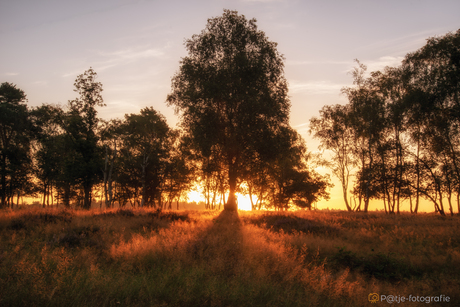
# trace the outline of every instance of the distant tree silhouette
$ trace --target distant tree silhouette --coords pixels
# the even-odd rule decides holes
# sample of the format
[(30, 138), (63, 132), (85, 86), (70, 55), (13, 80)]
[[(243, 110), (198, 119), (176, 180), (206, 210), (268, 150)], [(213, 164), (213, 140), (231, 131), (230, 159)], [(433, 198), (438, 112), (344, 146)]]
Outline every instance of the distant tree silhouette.
[(50, 197), (53, 204), (53, 186), (58, 188), (60, 180), (62, 176), (63, 164), (63, 156), (65, 156), (63, 132), (61, 127), (64, 113), (61, 107), (45, 104), (32, 110), (32, 116), (36, 130), (35, 173), (36, 177), (40, 183), (40, 189), (43, 194), (43, 208), (45, 204), (49, 205)]
[(6, 82), (0, 85), (0, 153), (1, 191), (1, 208), (5, 208), (8, 203), (12, 203), (13, 195), (19, 195), (20, 191), (25, 189), (31, 184), (32, 168), (31, 141), (33, 137), (32, 128), (32, 122), (30, 116), (30, 112), (26, 104), (26, 96), (24, 92), (13, 84)]
[[(162, 206), (162, 190), (166, 173), (166, 169), (174, 140), (171, 139), (171, 131), (163, 115), (162, 115), (149, 106), (140, 111), (140, 114), (126, 114), (125, 118), (120, 127), (122, 144), (120, 150), (120, 163), (116, 178), (117, 182), (121, 185), (119, 192), (131, 194), (130, 196), (136, 198), (140, 195), (140, 206), (149, 205)], [(130, 195), (126, 195), (120, 198), (128, 199)]]
[(402, 201), (409, 199), (411, 212), (418, 213), (420, 196), (427, 199), (434, 205), (435, 212), (445, 215), (444, 204), (447, 202), (450, 213), (454, 213), (453, 197), (457, 198), (457, 208), (460, 213), (460, 36), (460, 30), (441, 37), (429, 38), (425, 46), (415, 52), (407, 54), (401, 66), (395, 68), (387, 67), (382, 71), (372, 72), (366, 76), (366, 67), (357, 61), (358, 65), (353, 71), (354, 86), (342, 89), (350, 102), (345, 106), (335, 106), (337, 110), (342, 109), (347, 110), (345, 118), (334, 116), (333, 107), (325, 106), (321, 112), (321, 117), (311, 119), (311, 131), (320, 139), (323, 147), (332, 150), (334, 154), (330, 164), (336, 167), (333, 172), (345, 170), (337, 167), (343, 165), (338, 158), (344, 158), (338, 150), (344, 146), (344, 131), (350, 131), (353, 139), (351, 150), (357, 168), (353, 193), (360, 200), (356, 209), (360, 210), (364, 199), (363, 211), (367, 212), (370, 198), (382, 200), (386, 213), (399, 213)]
[(290, 128), (283, 128), (277, 142), (278, 146), (276, 159), (268, 165), (269, 182), (271, 187), (271, 200), (272, 204), (276, 209), (283, 210), (287, 209), (293, 204), (301, 208), (312, 208), (313, 204), (321, 198), (328, 199), (329, 195), (326, 189), (330, 187), (328, 179), (309, 169), (307, 164), (309, 157), (304, 141), (294, 129)]
[(113, 206), (114, 194), (114, 189), (113, 185), (115, 181), (114, 182), (115, 163), (119, 155), (119, 149), (121, 142), (121, 136), (122, 132), (121, 125), (122, 125), (120, 120), (112, 120), (108, 121), (102, 121), (102, 124), (100, 128), (100, 140), (102, 144), (104, 155), (104, 166), (102, 170), (103, 178), (103, 191), (105, 200), (105, 204), (106, 208), (110, 208)]
[(321, 161), (331, 169), (334, 175), (338, 178), (341, 183), (344, 202), (348, 212), (355, 210), (348, 200), (348, 192), (351, 172), (357, 162), (352, 153), (353, 143), (353, 132), (349, 123), (350, 109), (349, 105), (336, 105), (334, 106), (324, 106), (320, 111), (320, 115), (318, 118), (314, 117), (310, 120), (310, 133), (321, 142), (320, 149), (325, 149), (332, 152), (332, 157), (328, 160)]
[(185, 44), (189, 54), (181, 60), (180, 71), (172, 78), (172, 92), (167, 98), (168, 104), (174, 106), (181, 115), (181, 123), (203, 157), (209, 157), (213, 151), (217, 151), (223, 158), (223, 166), (227, 173), (227, 180), (229, 188), (229, 196), (224, 208), (228, 210), (237, 210), (235, 193), (242, 178), (242, 173), (249, 160), (255, 157), (262, 160), (270, 158), (263, 148), (273, 140), (281, 127), (287, 127), (290, 103), (287, 94), (288, 89), (283, 70), (283, 57), (276, 49), (277, 44), (269, 41), (264, 32), (257, 29), (255, 19), (247, 20), (244, 15), (240, 15), (235, 11), (224, 10), (223, 16), (209, 19), (205, 29), (198, 35), (193, 35)]
[(91, 207), (92, 195), (92, 188), (101, 178), (100, 170), (102, 167), (102, 153), (98, 145), (99, 137), (96, 130), (99, 121), (96, 108), (98, 106), (104, 106), (103, 99), (101, 94), (103, 89), (101, 83), (96, 81), (97, 73), (91, 68), (77, 77), (74, 84), (75, 88), (74, 91), (78, 93), (79, 97), (73, 100), (69, 101), (69, 109), (66, 113), (63, 123), (63, 128), (65, 132), (65, 148), (68, 154), (65, 158), (64, 181), (66, 185), (64, 191), (65, 196), (64, 201), (65, 205), (69, 206), (70, 186), (77, 184), (81, 186), (83, 190), (83, 208), (88, 209)]

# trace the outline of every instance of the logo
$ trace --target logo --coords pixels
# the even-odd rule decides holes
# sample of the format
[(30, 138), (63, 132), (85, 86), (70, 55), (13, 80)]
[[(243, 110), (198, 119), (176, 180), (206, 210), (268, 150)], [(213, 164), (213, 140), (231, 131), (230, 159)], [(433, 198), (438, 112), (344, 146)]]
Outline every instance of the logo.
[(371, 293), (368, 295), (368, 299), (371, 303), (375, 303), (379, 301), (379, 295), (376, 293)]

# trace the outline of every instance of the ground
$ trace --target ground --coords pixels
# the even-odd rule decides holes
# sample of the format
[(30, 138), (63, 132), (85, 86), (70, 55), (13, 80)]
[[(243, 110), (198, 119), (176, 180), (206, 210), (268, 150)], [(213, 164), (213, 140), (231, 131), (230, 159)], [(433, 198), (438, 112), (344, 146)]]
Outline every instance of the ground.
[(429, 214), (413, 215), (386, 215), (382, 213), (354, 213), (325, 211), (276, 213), (272, 212), (180, 211), (157, 211), (153, 209), (80, 211), (52, 209), (0, 211), (0, 306), (310, 306), (368, 306), (374, 298), (388, 299), (391, 294), (396, 297), (419, 297), (419, 302), (404, 302), (410, 306), (421, 305), (420, 300), (449, 297), (448, 307), (460, 304), (460, 220), (458, 216), (444, 217)]

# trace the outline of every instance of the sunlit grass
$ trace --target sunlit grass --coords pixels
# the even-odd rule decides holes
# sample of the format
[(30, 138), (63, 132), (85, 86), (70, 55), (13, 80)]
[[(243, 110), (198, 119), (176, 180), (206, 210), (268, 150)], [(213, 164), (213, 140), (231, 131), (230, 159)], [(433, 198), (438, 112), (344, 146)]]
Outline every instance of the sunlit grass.
[(241, 211), (237, 214), (203, 211), (107, 210), (84, 211), (34, 210), (0, 211), (0, 306), (215, 306), (368, 306), (368, 293), (400, 295), (449, 295), (454, 303), (460, 299), (460, 234), (459, 218), (422, 215), (351, 214), (340, 212), (305, 212), (285, 213)]

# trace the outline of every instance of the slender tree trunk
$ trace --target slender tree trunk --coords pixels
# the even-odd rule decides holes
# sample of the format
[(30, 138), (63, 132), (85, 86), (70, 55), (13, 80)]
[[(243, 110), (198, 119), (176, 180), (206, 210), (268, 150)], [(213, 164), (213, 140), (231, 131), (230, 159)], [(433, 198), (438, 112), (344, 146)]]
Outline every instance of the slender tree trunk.
[(91, 209), (91, 202), (92, 200), (91, 195), (92, 185), (91, 185), (87, 183), (84, 187), (84, 199), (83, 208), (87, 210)]
[(457, 205), (458, 213), (460, 216), (460, 193), (458, 190), (457, 192), (457, 196), (456, 194), (457, 200)]
[(344, 201), (348, 212), (352, 212), (353, 211), (348, 201), (347, 191), (348, 189), (348, 177), (347, 179), (345, 175), (345, 171), (343, 168), (342, 173), (342, 188)]
[(224, 206), (224, 210), (235, 211), (237, 211), (238, 208), (236, 200), (236, 194), (235, 196), (236, 191), (236, 187), (237, 179), (236, 173), (234, 169), (234, 167), (230, 162), (228, 174), (229, 180), (229, 194), (227, 202)]
[(6, 156), (4, 153), (2, 156), (2, 165), (1, 184), (1, 206), (0, 208), (5, 208), (6, 204), (6, 190), (7, 186), (6, 181)]
[[(144, 208), (146, 196), (146, 168), (148, 164), (148, 156), (144, 155), (143, 160), (143, 162), (141, 166), (142, 170), (142, 198), (140, 206)], [(160, 197), (161, 199), (161, 196)], [(161, 200), (160, 201), (161, 203)]]
[(42, 207), (45, 208), (45, 203), (47, 190), (47, 186), (46, 181), (43, 185), (43, 194)]

